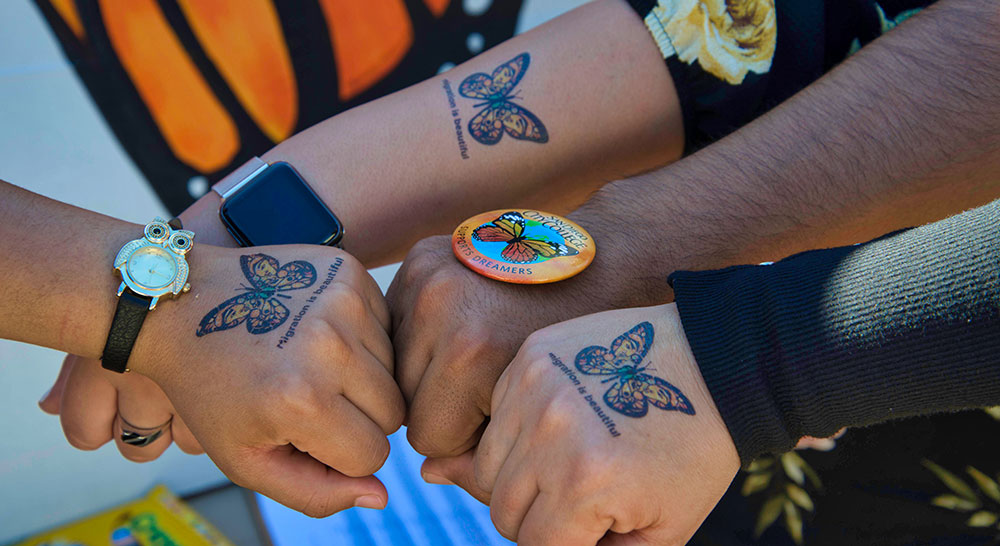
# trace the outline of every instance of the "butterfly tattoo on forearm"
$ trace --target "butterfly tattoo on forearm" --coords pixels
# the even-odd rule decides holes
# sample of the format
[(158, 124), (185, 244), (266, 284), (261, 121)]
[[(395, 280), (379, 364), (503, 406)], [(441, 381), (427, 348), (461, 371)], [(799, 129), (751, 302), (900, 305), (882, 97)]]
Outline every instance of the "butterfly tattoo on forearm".
[(481, 72), (473, 74), (464, 79), (459, 88), (459, 93), (466, 98), (483, 100), (474, 107), (485, 107), (469, 121), (468, 128), (470, 135), (481, 144), (492, 145), (500, 141), (505, 132), (515, 139), (544, 143), (548, 141), (548, 132), (541, 120), (527, 109), (512, 102), (517, 97), (514, 89), (524, 76), (530, 63), (530, 54), (523, 53), (497, 67), (490, 76)]

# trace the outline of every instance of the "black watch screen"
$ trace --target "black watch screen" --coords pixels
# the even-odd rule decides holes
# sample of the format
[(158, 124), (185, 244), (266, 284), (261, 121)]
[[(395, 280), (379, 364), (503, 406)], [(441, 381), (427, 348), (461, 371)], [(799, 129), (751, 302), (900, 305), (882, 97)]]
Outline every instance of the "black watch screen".
[(222, 203), (220, 210), (221, 218), (231, 235), (243, 246), (255, 246), (285, 244), (313, 244), (338, 246), (343, 235), (343, 228), (339, 220), (288, 162), (277, 162), (270, 165)]

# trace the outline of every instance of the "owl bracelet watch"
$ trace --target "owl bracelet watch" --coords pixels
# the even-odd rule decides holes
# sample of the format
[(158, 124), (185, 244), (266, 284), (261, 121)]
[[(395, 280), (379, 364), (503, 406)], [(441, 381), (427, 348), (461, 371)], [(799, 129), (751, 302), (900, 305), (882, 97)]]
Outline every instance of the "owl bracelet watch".
[(176, 296), (191, 289), (187, 281), (189, 270), (185, 255), (192, 249), (194, 233), (183, 229), (180, 220), (176, 218), (168, 222), (158, 217), (144, 227), (144, 237), (130, 241), (121, 247), (114, 261), (114, 267), (120, 274), (122, 281), (118, 289), (118, 302), (101, 360), (103, 368), (119, 373), (128, 372), (127, 362), (147, 313), (155, 308), (159, 299), (166, 296)]

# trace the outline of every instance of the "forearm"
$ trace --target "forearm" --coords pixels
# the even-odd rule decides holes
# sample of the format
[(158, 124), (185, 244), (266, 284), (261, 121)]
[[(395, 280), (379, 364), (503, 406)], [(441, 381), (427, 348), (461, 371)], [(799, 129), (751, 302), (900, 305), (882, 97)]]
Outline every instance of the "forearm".
[[(123, 244), (143, 236), (143, 226), (120, 220), (53, 200), (0, 181), (0, 217), (4, 218), (0, 232), (0, 254), (3, 258), (0, 281), (4, 296), (0, 301), (0, 337), (50, 348), (89, 358), (101, 358), (118, 302), (117, 291), (122, 279), (114, 270), (113, 263)], [(190, 268), (191, 292), (180, 302), (163, 302), (148, 314), (136, 342), (137, 348), (154, 352), (175, 343), (176, 331), (171, 324), (185, 303), (196, 300), (202, 288), (214, 276), (205, 267), (217, 249), (200, 243), (196, 233), (193, 250), (185, 256)]]
[(1000, 369), (996, 359), (1000, 347), (1000, 233), (1000, 200), (945, 220), (866, 243), (798, 254), (769, 266), (749, 266), (702, 272), (676, 272), (672, 277), (683, 327), (703, 376), (746, 463), (760, 454), (787, 451), (804, 435), (825, 437), (845, 426), (868, 425), (895, 418), (1000, 404)]
[(0, 282), (5, 296), (0, 301), (0, 337), (52, 348), (92, 358), (100, 357), (115, 308), (118, 279), (113, 273), (112, 265), (117, 251), (123, 243), (142, 235), (142, 227), (58, 202), (0, 181), (0, 215), (3, 219), (3, 228), (0, 232), (0, 252), (4, 265), (0, 272)]
[[(922, 224), (991, 200), (998, 193), (1000, 158), (1000, 39), (995, 30), (1000, 14), (990, 2), (960, 1), (940, 2), (849, 58), (841, 66), (771, 112), (719, 142), (667, 168), (607, 186), (573, 217), (593, 232), (600, 248), (592, 270), (626, 277), (632, 289), (621, 295), (622, 304), (634, 305), (668, 301), (671, 295), (663, 274), (678, 269), (701, 269), (774, 260), (805, 249), (854, 243), (903, 227)], [(641, 230), (622, 230), (620, 222), (646, 226)]]
[[(574, 209), (606, 181), (642, 172), (680, 157), (684, 145), (677, 94), (656, 47), (630, 7), (621, 0), (603, 0), (585, 6), (504, 43), (439, 76), (331, 118), (283, 142), (262, 157), (268, 162), (287, 161), (294, 166), (346, 225), (345, 249), (370, 266), (397, 260), (413, 242), (433, 234), (450, 232), (460, 221), (475, 213), (494, 208), (528, 206), (564, 213)], [(476, 72), (491, 73), (497, 67), (526, 51), (530, 56), (530, 66), (518, 84), (515, 104), (528, 109), (546, 126), (547, 143), (517, 140), (507, 135), (494, 145), (483, 145), (470, 135), (468, 125), (485, 101), (462, 97), (458, 90), (463, 80)], [(210, 195), (197, 205), (200, 212), (183, 216), (187, 224), (222, 234), (217, 215), (218, 198)], [(445, 91), (445, 80), (453, 93), (454, 107)], [(465, 149), (459, 147), (459, 129)]]

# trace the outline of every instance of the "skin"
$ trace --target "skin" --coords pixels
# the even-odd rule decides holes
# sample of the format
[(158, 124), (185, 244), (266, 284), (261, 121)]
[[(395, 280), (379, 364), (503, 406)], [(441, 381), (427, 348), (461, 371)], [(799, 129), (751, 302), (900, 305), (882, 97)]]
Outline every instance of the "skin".
[[(193, 451), (202, 448), (231, 480), (317, 518), (354, 505), (384, 508), (388, 494), (373, 474), (389, 455), (387, 436), (401, 425), (405, 406), (393, 379), (393, 355), (387, 332), (389, 316), (380, 290), (359, 262), (343, 251), (327, 247), (291, 245), (253, 249), (285, 263), (300, 259), (315, 265), (318, 283), (326, 282), (326, 267), (342, 259), (338, 273), (297, 325), (294, 337), (279, 350), (275, 345), (290, 326), (290, 320), (268, 332), (252, 336), (244, 325), (195, 337), (203, 317), (248, 282), (240, 267), (241, 256), (251, 252), (197, 244), (189, 254), (191, 291), (176, 301), (163, 300), (148, 315), (128, 361), (132, 372), (123, 376), (96, 368), (115, 309), (118, 278), (107, 273), (119, 247), (142, 234), (142, 228), (41, 197), (2, 182), (0, 186), (0, 213), (10, 220), (0, 236), (0, 251), (20, 266), (0, 271), (0, 283), (13, 294), (0, 305), (0, 316), (17, 318), (0, 323), (0, 337), (66, 351), (90, 360), (73, 362), (66, 377), (102, 389), (92, 398), (88, 392), (65, 389), (59, 403), (68, 436), (77, 447), (93, 449), (107, 441), (109, 432), (119, 436), (120, 428), (113, 416), (130, 396), (134, 408), (142, 405), (140, 396), (165, 394), (173, 406), (136, 415), (159, 425), (168, 411), (175, 412), (178, 428), (170, 436)], [(315, 288), (288, 290), (282, 302), (295, 315)], [(83, 423), (75, 415), (104, 415), (96, 424)], [(127, 376), (130, 388), (115, 392)], [(200, 444), (188, 442), (191, 433)], [(74, 257), (68, 268), (66, 256)]]
[[(667, 305), (597, 313), (544, 328), (529, 336), (498, 382), (492, 396), (491, 419), (477, 448), (459, 457), (426, 461), (422, 471), (425, 481), (449, 483), (445, 475), (490, 506), (491, 517), (500, 534), (525, 546), (685, 544), (727, 489), (740, 466), (736, 449), (709, 393), (689, 347), (675, 305)], [(695, 415), (651, 407), (643, 417), (631, 417), (612, 411), (601, 396), (612, 384), (604, 376), (585, 375), (574, 368), (574, 356), (584, 348), (595, 344), (607, 347), (612, 340), (642, 321), (649, 321), (656, 335), (643, 363), (649, 373), (664, 379), (682, 391), (695, 409)], [(549, 353), (558, 356), (616, 425), (619, 436), (613, 438), (569, 378), (553, 365)]]
[(927, 223), (987, 202), (1000, 195), (996, 174), (1000, 161), (1000, 39), (993, 30), (1000, 15), (988, 2), (959, 0), (939, 2), (867, 47), (796, 96), (725, 139), (663, 169), (608, 184), (569, 217), (592, 234), (598, 247), (595, 261), (579, 275), (557, 283), (524, 287), (496, 282), (477, 275), (452, 258), (450, 237), (426, 238), (411, 249), (387, 295), (392, 313), (398, 381), (408, 404), (408, 438), (416, 450), (431, 457), (455, 456), (475, 446), (490, 410), (494, 385), (527, 336), (547, 325), (603, 310), (659, 304), (673, 299), (665, 276), (679, 269), (713, 269), (735, 264), (768, 262), (803, 250), (852, 244), (902, 228)]
[[(409, 440), (419, 451), (432, 456), (455, 456), (472, 448), (478, 441), (497, 381), (529, 333), (556, 322), (604, 310), (663, 303), (672, 297), (663, 277), (675, 269), (699, 269), (772, 260), (804, 249), (863, 241), (899, 228), (928, 222), (986, 202), (997, 195), (995, 173), (1000, 166), (998, 66), (997, 12), (984, 0), (943, 1), (908, 21), (775, 110), (722, 141), (669, 167), (605, 186), (571, 217), (589, 230), (598, 242), (598, 256), (588, 270), (572, 279), (548, 286), (513, 287), (478, 277), (453, 260), (448, 237), (424, 239), (411, 250), (389, 294), (397, 365), (396, 377), (408, 402)], [(493, 207), (495, 194), (485, 192), (481, 201), (454, 187), (449, 186), (431, 216), (456, 220)], [(543, 105), (525, 103), (547, 124), (554, 143), (557, 132)], [(513, 56), (504, 54), (487, 66), (470, 65), (470, 71), (485, 71)], [(557, 203), (540, 199), (529, 203), (558, 212)], [(378, 231), (388, 242), (396, 240), (391, 230)], [(510, 180), (507, 161), (496, 165)], [(623, 231), (623, 218), (640, 227)], [(534, 72), (529, 72), (522, 86), (527, 90)], [(324, 156), (305, 154), (303, 161)], [(452, 222), (434, 229), (451, 230)], [(214, 212), (209, 200), (204, 215)], [(464, 65), (454, 80), (465, 76)]]
[[(622, 0), (597, 0), (503, 43), (442, 75), (340, 114), (288, 139), (261, 156), (266, 162), (289, 161), (348, 228), (343, 247), (369, 268), (398, 261), (415, 242), (430, 235), (449, 232), (463, 219), (480, 211), (525, 204), (558, 213), (569, 213), (607, 181), (642, 172), (678, 159), (684, 150), (681, 112), (675, 89), (656, 46), (631, 8)], [(521, 97), (513, 102), (524, 105), (542, 120), (550, 136), (545, 144), (515, 140), (506, 134), (496, 146), (479, 145), (470, 137), (467, 126), (482, 101), (461, 97), (457, 88), (466, 77), (478, 72), (491, 73), (497, 66), (527, 51), (532, 61), (516, 89)], [(61, 412), (67, 438), (79, 437), (83, 426), (107, 431), (115, 427), (115, 413), (73, 406), (76, 415), (67, 418), (59, 403), (64, 397), (93, 399), (132, 388), (127, 377), (102, 380), (102, 373), (74, 374), (64, 372), (39, 404), (50, 413)], [(221, 200), (211, 191), (180, 215), (185, 227), (195, 232), (200, 244), (236, 246), (217, 216)], [(145, 396), (141, 405), (131, 403), (131, 397), (118, 394), (120, 413), (136, 426), (153, 427), (175, 412), (167, 398)], [(442, 86), (446, 78), (454, 91), (470, 158), (461, 159), (448, 101)], [(123, 449), (123, 455), (133, 460), (151, 460), (170, 444), (166, 435), (148, 447)], [(197, 444), (189, 443), (181, 448), (197, 453)], [(88, 369), (98, 369), (98, 363), (89, 360)], [(112, 439), (108, 432), (93, 441)], [(76, 358), (66, 366), (87, 361)], [(135, 390), (146, 388), (137, 380)]]

